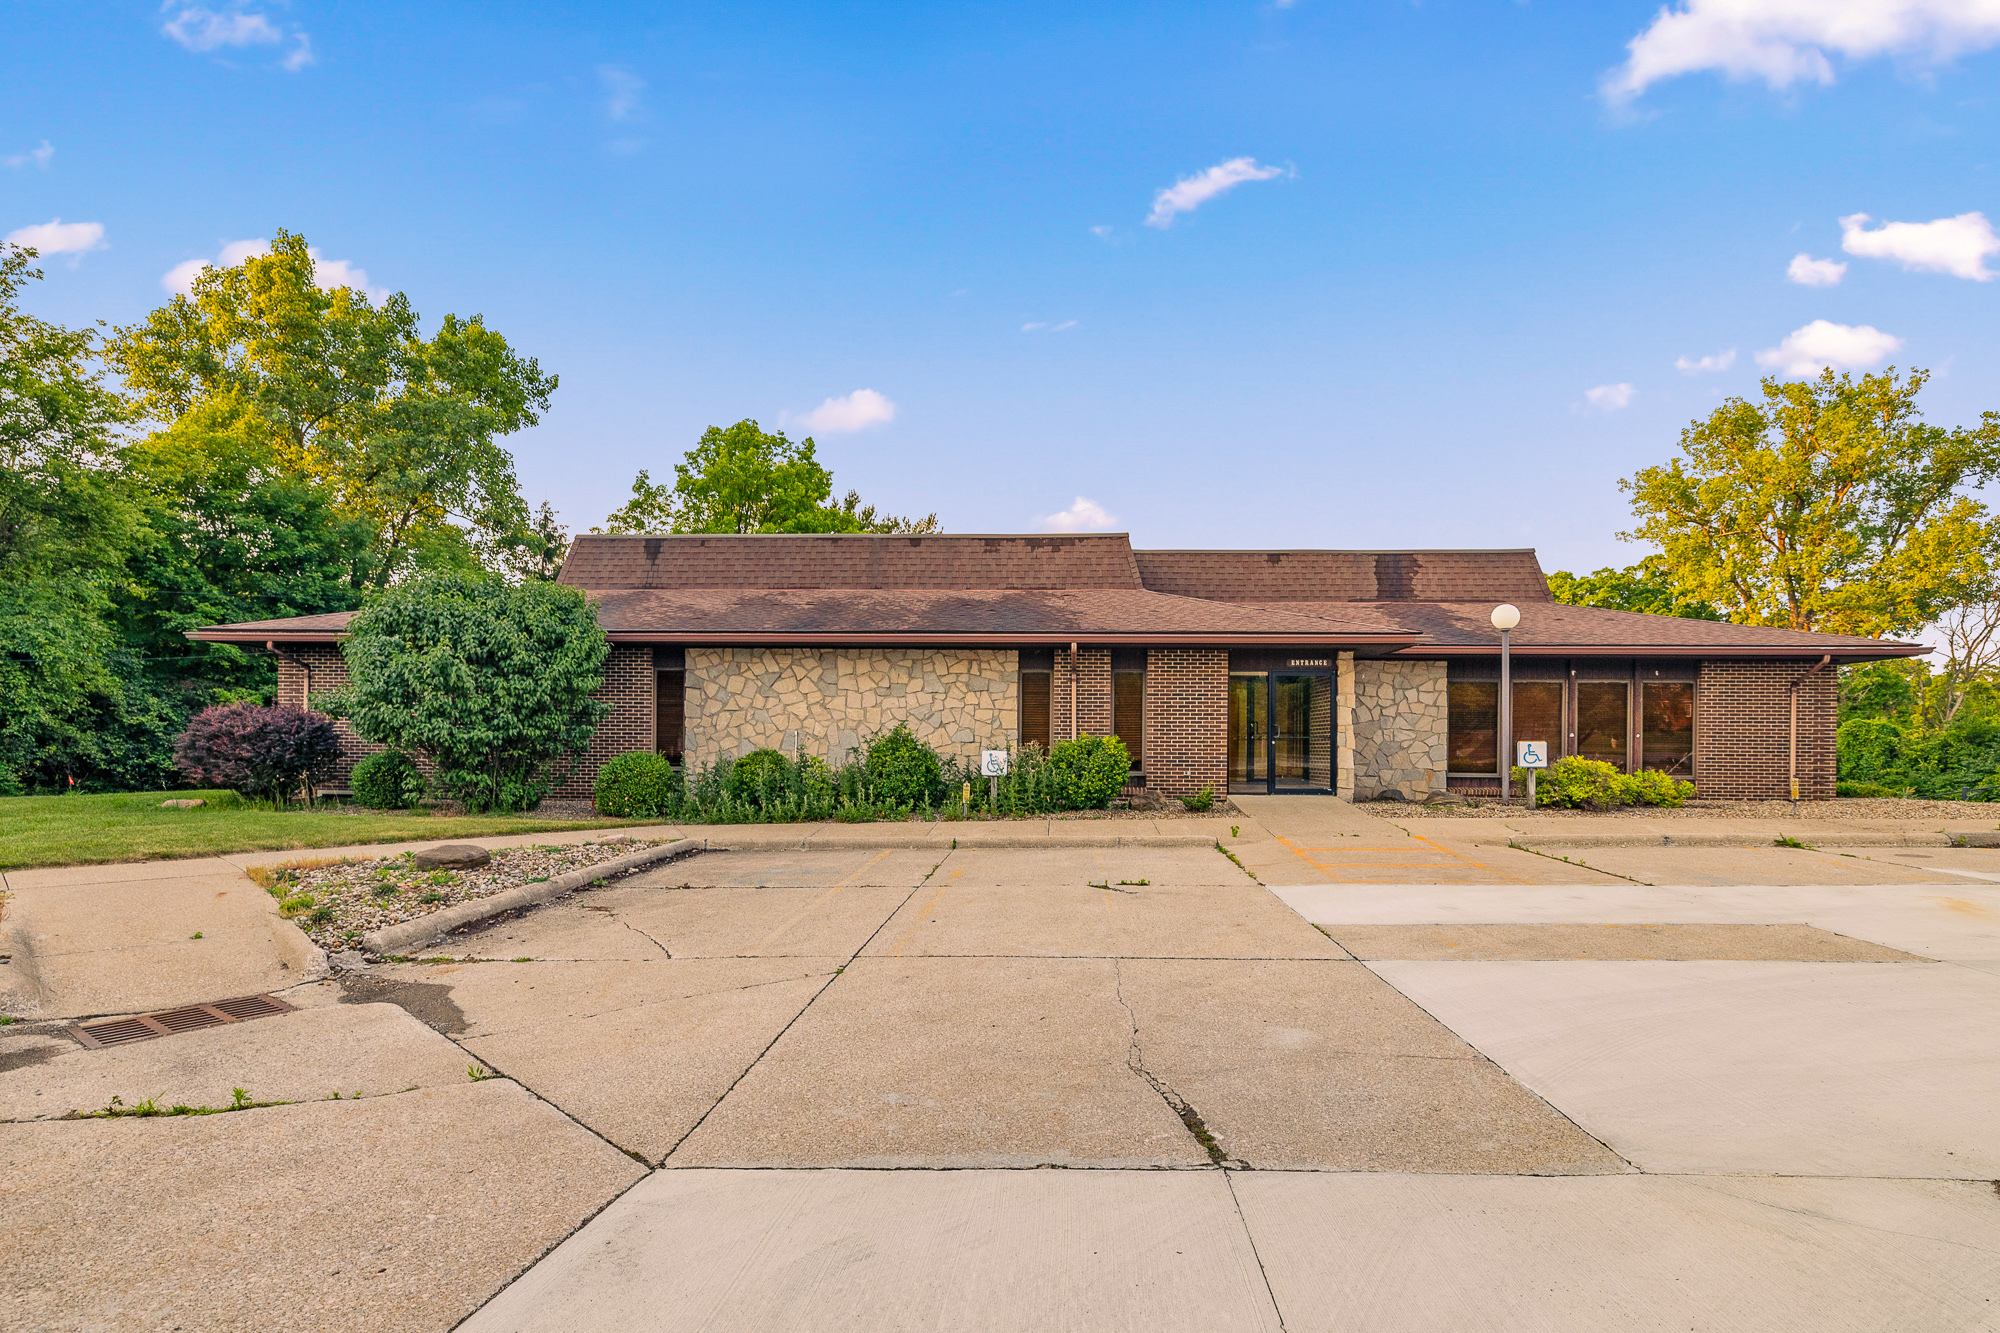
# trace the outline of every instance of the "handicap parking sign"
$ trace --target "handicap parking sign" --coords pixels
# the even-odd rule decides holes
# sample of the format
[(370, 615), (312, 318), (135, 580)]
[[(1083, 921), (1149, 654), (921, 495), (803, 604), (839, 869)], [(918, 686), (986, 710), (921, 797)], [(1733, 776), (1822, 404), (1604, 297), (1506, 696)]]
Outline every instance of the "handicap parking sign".
[(982, 776), (992, 777), (1007, 776), (1009, 772), (1009, 752), (1004, 750), (982, 750), (980, 771)]
[(1539, 741), (1519, 741), (1517, 745), (1517, 766), (1526, 769), (1544, 768), (1548, 766), (1546, 743)]

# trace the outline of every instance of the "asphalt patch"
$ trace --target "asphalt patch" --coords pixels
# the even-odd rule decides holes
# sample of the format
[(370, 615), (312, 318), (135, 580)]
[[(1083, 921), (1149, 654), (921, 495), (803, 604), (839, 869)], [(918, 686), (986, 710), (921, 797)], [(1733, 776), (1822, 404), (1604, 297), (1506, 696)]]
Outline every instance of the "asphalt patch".
[(469, 1024), (463, 1012), (451, 997), (452, 988), (446, 984), (397, 980), (344, 972), (336, 978), (341, 988), (341, 1002), (348, 1004), (387, 1003), (397, 1005), (431, 1028), (448, 1036), (457, 1036), (469, 1030)]

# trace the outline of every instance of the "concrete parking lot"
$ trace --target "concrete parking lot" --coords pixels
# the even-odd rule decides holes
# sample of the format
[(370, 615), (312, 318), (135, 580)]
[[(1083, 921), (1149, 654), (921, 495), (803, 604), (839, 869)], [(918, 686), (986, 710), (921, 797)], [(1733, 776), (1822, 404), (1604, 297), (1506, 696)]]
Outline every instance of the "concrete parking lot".
[[(288, 983), (283, 937), (235, 866), (148, 878), (130, 867), (11, 876), (10, 925), (35, 951), (43, 1018), (0, 1031), (0, 1196), (14, 1239), (0, 1254), (0, 1324), (38, 1328), (688, 1329), (1994, 1328), (2000, 1319), (2000, 1158), (1990, 1126), (2000, 1084), (2000, 852), (1950, 848), (1629, 847), (1530, 852), (1485, 829), (1405, 827), (1346, 806), (1279, 800), (1214, 829), (1220, 847), (1082, 845), (1088, 830), (1030, 846), (950, 846), (950, 834), (894, 839), (729, 829), (737, 850), (710, 852), (445, 939), (425, 957)], [(80, 1050), (54, 1020), (265, 990), (296, 1011), (106, 1050)], [(223, 1107), (239, 1087), (269, 1107), (205, 1116), (63, 1120), (120, 1100)], [(226, 910), (227, 951), (199, 954), (186, 914)], [(92, 948), (91, 907), (116, 925)]]

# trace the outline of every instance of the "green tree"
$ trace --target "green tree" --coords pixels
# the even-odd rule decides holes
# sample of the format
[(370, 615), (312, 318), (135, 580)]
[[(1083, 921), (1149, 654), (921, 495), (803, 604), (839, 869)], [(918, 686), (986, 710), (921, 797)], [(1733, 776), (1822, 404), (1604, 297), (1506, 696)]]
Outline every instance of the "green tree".
[(434, 789), (462, 800), (469, 811), (530, 809), (567, 773), (554, 770), (558, 761), (581, 752), (610, 708), (590, 695), (600, 686), (610, 645), (582, 593), (544, 580), (510, 586), (496, 577), (446, 573), (399, 584), (379, 596), (353, 619), (343, 648), (352, 679), (336, 706), (364, 738), (431, 759), (436, 769)]
[(1585, 576), (1557, 570), (1548, 576), (1548, 586), (1555, 601), (1565, 604), (1718, 621), (1726, 618), (1709, 603), (1686, 595), (1678, 585), (1673, 572), (1662, 557), (1653, 554), (1624, 569), (1605, 567)]
[(851, 489), (839, 503), (832, 502), (832, 473), (818, 462), (811, 437), (792, 442), (782, 432), (764, 433), (755, 420), (745, 419), (728, 428), (709, 427), (675, 470), (674, 486), (652, 483), (648, 470), (639, 472), (626, 505), (609, 515), (600, 531), (611, 533), (800, 533), (827, 532), (933, 533), (940, 530), (935, 513), (919, 521), (878, 514), (875, 506), (862, 506), (859, 494)]
[(118, 330), (107, 352), (147, 419), (166, 428), (218, 402), (255, 417), (281, 468), (328, 488), (341, 512), (370, 524), (370, 549), (351, 579), (357, 587), (379, 588), (415, 564), (468, 565), (514, 544), (530, 521), (502, 437), (536, 423), (558, 383), (475, 317), (448, 316), (427, 340), (405, 295), (394, 293), (377, 306), (354, 288), (322, 289), (304, 238), (280, 231), (270, 253), (228, 268), (204, 269), (188, 296), (177, 296), (140, 323)]
[(1978, 427), (1945, 429), (1922, 422), (1915, 402), (1928, 374), (1918, 370), (1899, 380), (1894, 369), (1858, 378), (1826, 372), (1815, 382), (1762, 381), (1762, 402), (1732, 399), (1682, 432), (1681, 457), (1622, 482), (1640, 523), (1627, 537), (1657, 545), (1680, 597), (1708, 603), (1738, 622), (1870, 635), (1914, 631), (1985, 583), (2000, 532), (1985, 507), (1966, 493), (2000, 474), (2000, 413), (1987, 412)]

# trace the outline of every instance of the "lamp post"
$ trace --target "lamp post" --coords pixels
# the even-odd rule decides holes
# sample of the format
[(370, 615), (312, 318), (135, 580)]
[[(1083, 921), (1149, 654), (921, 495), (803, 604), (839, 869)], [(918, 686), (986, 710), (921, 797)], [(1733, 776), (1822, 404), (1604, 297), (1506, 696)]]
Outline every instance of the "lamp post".
[(1489, 618), (1500, 634), (1501, 645), (1497, 748), (1502, 803), (1511, 802), (1511, 771), (1513, 758), (1511, 692), (1510, 632), (1520, 622), (1520, 612), (1514, 605), (1503, 603), (1493, 609)]

